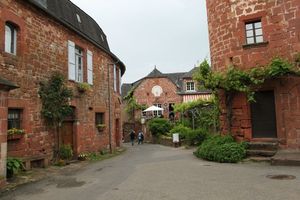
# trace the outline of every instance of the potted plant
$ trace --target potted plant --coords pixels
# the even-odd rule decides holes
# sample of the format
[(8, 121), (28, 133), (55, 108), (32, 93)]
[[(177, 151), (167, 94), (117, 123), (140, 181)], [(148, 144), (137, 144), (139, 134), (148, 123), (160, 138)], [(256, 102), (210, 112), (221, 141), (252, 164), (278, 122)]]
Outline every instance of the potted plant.
[(16, 140), (21, 138), (25, 132), (23, 129), (11, 128), (13, 129), (9, 129), (7, 132), (7, 136), (8, 140)]
[(87, 160), (88, 156), (88, 153), (80, 153), (78, 156), (78, 160), (83, 161)]
[(78, 91), (81, 93), (83, 93), (89, 90), (90, 89), (90, 85), (87, 83), (78, 83), (77, 86)]
[(105, 124), (97, 124), (96, 126), (99, 132), (105, 131), (104, 130), (106, 126)]

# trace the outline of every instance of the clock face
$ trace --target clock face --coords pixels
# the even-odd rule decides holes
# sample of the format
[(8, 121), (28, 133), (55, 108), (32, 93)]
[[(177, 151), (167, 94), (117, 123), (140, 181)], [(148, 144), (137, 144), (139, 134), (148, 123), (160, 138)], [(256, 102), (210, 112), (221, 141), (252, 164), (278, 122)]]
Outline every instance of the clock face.
[(160, 97), (163, 92), (163, 89), (158, 85), (157, 85), (152, 88), (152, 92), (155, 97)]

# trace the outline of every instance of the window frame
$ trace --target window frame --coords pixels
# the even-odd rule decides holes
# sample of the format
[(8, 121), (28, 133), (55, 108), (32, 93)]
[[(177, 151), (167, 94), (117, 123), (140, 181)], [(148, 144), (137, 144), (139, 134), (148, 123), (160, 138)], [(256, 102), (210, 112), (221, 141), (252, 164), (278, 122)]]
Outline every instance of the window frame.
[[(6, 22), (5, 24), (5, 28), (4, 45), (5, 45), (4, 50), (5, 52), (13, 55), (17, 55), (17, 51), (18, 33), (18, 27), (13, 24), (9, 22)], [(8, 39), (7, 36), (7, 29), (9, 29), (10, 33), (10, 38)], [(8, 41), (6, 40), (10, 40)], [(9, 51), (8, 49), (9, 47)], [(8, 44), (9, 43), (11, 44)]]
[(186, 83), (186, 91), (191, 92), (197, 91), (195, 89), (195, 82), (191, 81), (187, 82)]
[[(245, 22), (245, 26), (244, 26), (246, 42), (247, 45), (252, 45), (264, 43), (264, 36), (263, 31), (262, 20), (260, 19), (256, 20), (250, 21)], [(247, 40), (251, 38), (253, 39), (253, 43), (251, 43)], [(260, 26), (258, 27), (256, 27), (257, 22), (258, 23), (260, 23)], [(248, 30), (247, 25), (251, 25), (251, 28), (249, 29)], [(261, 34), (256, 33), (258, 32), (256, 31), (261, 30)], [(260, 41), (258, 41), (258, 37), (259, 39), (261, 36), (262, 40)]]
[[(7, 123), (7, 128), (8, 130), (14, 128), (18, 129), (22, 129), (23, 110), (18, 108), (8, 108)], [(12, 115), (18, 116), (16, 117), (14, 117), (10, 118), (11, 114)]]
[[(84, 81), (83, 78), (84, 80), (84, 52), (83, 48), (79, 47), (80, 46), (75, 45), (75, 81), (81, 83), (85, 82)], [(81, 69), (79, 71), (79, 67), (80, 65)]]
[[(156, 117), (161, 117), (163, 115), (163, 111), (153, 111), (153, 115)], [(162, 104), (158, 103), (156, 104), (152, 104), (157, 107), (162, 108)]]
[[(96, 125), (100, 124), (105, 124), (105, 113), (103, 112), (96, 112), (95, 115), (95, 125), (98, 126)], [(102, 119), (100, 121), (102, 122), (99, 123), (98, 118), (99, 120), (98, 115), (101, 115), (100, 119)]]

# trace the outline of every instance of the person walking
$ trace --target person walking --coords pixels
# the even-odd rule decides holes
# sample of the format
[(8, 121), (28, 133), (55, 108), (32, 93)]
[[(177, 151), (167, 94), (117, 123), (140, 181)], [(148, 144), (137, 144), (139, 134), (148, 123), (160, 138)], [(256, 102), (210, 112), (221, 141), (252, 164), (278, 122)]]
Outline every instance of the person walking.
[(134, 130), (131, 130), (130, 134), (130, 138), (132, 146), (134, 145), (135, 134)]
[(144, 136), (142, 131), (140, 131), (138, 135), (138, 144), (143, 144)]

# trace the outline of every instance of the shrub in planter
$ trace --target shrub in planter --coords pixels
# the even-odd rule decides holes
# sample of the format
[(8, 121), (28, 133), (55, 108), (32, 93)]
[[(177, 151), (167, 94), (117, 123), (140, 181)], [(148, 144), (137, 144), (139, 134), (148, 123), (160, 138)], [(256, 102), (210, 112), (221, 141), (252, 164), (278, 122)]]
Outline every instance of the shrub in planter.
[(179, 133), (180, 137), (180, 139), (185, 139), (187, 134), (188, 134), (189, 131), (191, 131), (191, 129), (181, 124), (180, 124), (178, 125), (177, 125), (173, 128), (171, 129), (170, 133)]
[(213, 136), (203, 142), (201, 146), (199, 146), (199, 147), (195, 153), (196, 156), (207, 160), (225, 163), (235, 163), (241, 161), (246, 155), (246, 149), (244, 144), (242, 143), (236, 143), (232, 137), (230, 136)]
[(63, 145), (60, 147), (59, 154), (60, 158), (66, 160), (70, 160), (73, 156), (73, 151), (71, 145)]
[(91, 86), (87, 83), (78, 83), (77, 86), (78, 91), (82, 93), (87, 91), (90, 90)]
[(21, 170), (25, 168), (24, 167), (23, 164), (21, 160), (17, 158), (8, 157), (7, 160), (7, 178), (11, 178), (12, 177), (16, 174)]
[(169, 121), (165, 119), (161, 118), (155, 118), (151, 120), (150, 119), (148, 126), (149, 124), (149, 129), (151, 132), (153, 136), (165, 135), (166, 134), (170, 131), (171, 127), (171, 125)]

